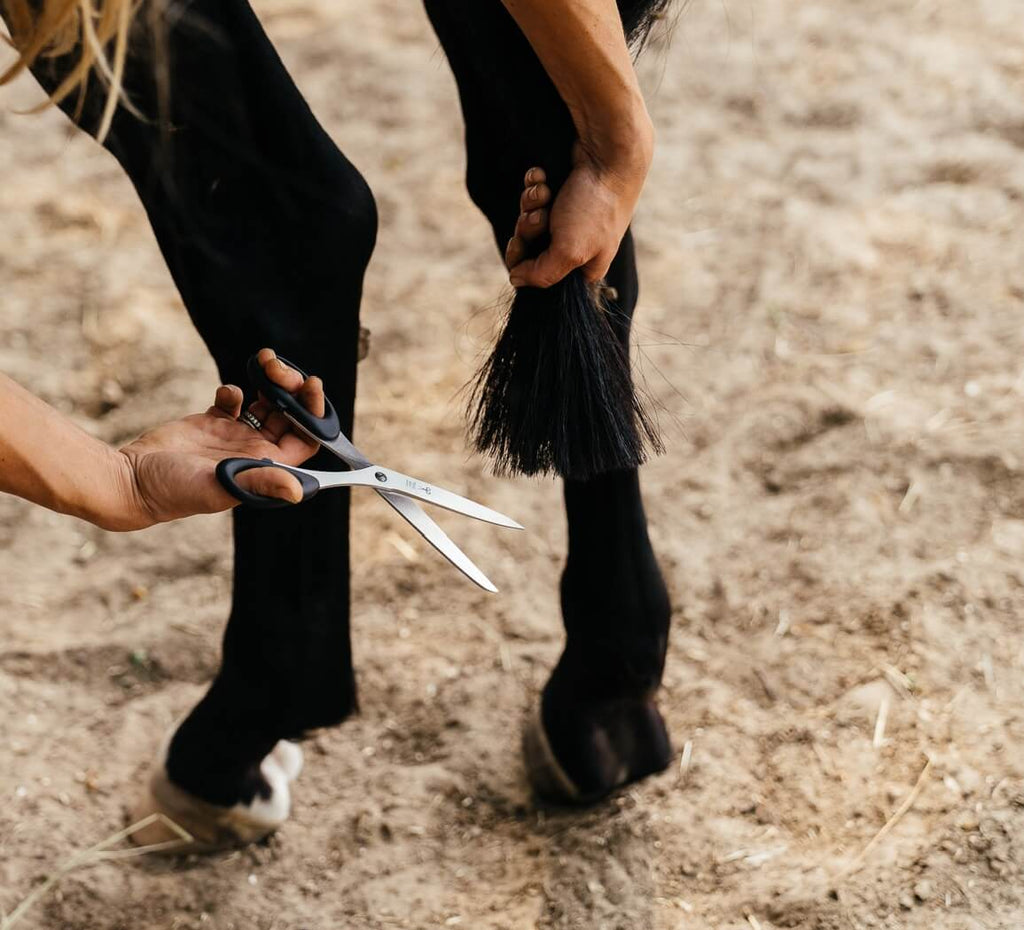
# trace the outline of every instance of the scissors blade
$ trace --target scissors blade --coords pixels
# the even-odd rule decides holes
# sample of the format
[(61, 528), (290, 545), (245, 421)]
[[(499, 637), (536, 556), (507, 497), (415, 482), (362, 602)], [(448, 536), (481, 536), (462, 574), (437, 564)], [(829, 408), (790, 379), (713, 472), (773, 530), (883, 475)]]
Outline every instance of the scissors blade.
[[(415, 530), (455, 567), (480, 587), (492, 593), (498, 593), (497, 589), (487, 577), (450, 539), (444, 532), (422, 509), (413, 499), (400, 493), (383, 490), (378, 487), (377, 491)], [(356, 470), (368, 469), (372, 464), (351, 442), (343, 433), (331, 441), (325, 441), (311, 434), (296, 420), (284, 411), (286, 417), (305, 434)], [(504, 517), (501, 525), (521, 527)], [(492, 511), (497, 516), (503, 516)]]
[(325, 448), (354, 469), (366, 468), (372, 464), (351, 442), (344, 434), (340, 433), (335, 439), (328, 441), (314, 435), (307, 430), (300, 421), (295, 418), (286, 410), (282, 410), (285, 417), (303, 434), (312, 441)]
[(522, 525), (503, 514), (445, 489), (432, 485), (396, 471), (378, 466), (373, 466), (375, 482), (379, 484), (386, 484), (388, 488), (401, 494), (480, 521), (504, 527), (522, 530)]
[(497, 593), (498, 589), (493, 584), (479, 569), (450, 539), (444, 532), (422, 509), (414, 500), (395, 492), (377, 489), (379, 494), (442, 555), (455, 567), (480, 587), (492, 593)]
[(368, 486), (380, 491), (387, 490), (403, 496), (416, 499), (471, 518), (503, 527), (522, 530), (522, 525), (505, 515), (447, 490), (384, 467), (371, 465), (349, 471), (335, 472), (314, 471), (307, 469), (296, 469), (317, 478), (322, 488), (350, 486)]

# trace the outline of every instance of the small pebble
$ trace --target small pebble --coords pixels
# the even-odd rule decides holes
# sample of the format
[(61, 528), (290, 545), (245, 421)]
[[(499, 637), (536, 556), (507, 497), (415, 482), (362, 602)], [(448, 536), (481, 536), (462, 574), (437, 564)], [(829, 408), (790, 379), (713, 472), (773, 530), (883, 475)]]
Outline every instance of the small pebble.
[(934, 890), (931, 882), (923, 878), (914, 885), (914, 895), (917, 900), (921, 902), (925, 902), (931, 898)]
[(121, 385), (115, 379), (106, 379), (101, 386), (101, 397), (104, 402), (111, 405), (118, 405), (124, 400), (124, 391)]

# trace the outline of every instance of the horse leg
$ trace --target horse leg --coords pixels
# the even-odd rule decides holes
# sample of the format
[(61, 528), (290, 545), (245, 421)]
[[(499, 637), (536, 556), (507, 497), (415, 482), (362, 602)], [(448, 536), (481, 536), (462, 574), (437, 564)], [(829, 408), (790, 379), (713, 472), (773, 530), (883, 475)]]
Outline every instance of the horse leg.
[[(673, 754), (665, 725), (655, 703), (665, 661), (671, 610), (668, 594), (649, 539), (638, 474), (636, 469), (601, 475), (585, 481), (565, 481), (564, 490), (568, 528), (568, 554), (561, 580), (561, 605), (566, 634), (565, 648), (542, 694), (538, 712), (527, 725), (523, 745), (528, 774), (538, 793), (550, 800), (579, 803), (594, 802), (621, 785), (666, 768)], [(606, 279), (617, 295), (613, 303), (627, 327), (637, 300), (637, 279), (632, 236), (627, 233)]]
[[(542, 694), (538, 715), (527, 727), (524, 744), (528, 772), (538, 792), (559, 801), (594, 801), (620, 785), (664, 768), (672, 758), (668, 735), (654, 701), (663, 671), (671, 609), (666, 588), (649, 540), (637, 472), (632, 470), (564, 484), (570, 548), (561, 584), (561, 602), (566, 634), (565, 650)], [(575, 131), (567, 109), (524, 37), (499, 0), (426, 0), (427, 10), (455, 74), (466, 124), (467, 184), (472, 198), (489, 219), (500, 249), (513, 232), (524, 173), (532, 166), (544, 167), (550, 177), (563, 178), (568, 173)], [(638, 286), (632, 235), (628, 232), (606, 278), (620, 338), (628, 343), (630, 322), (637, 298)]]
[[(245, 360), (266, 344), (322, 377), (346, 433), (351, 434), (362, 279), (376, 236), (376, 209), (367, 184), (318, 125), (245, 0), (194, 0), (167, 26), (162, 52), (171, 62), (165, 85), (154, 79), (154, 57), (140, 40), (129, 64), (125, 87), (134, 104), (154, 119), (144, 121), (119, 108), (105, 145), (121, 163), (138, 190), (175, 283), (225, 382), (246, 386)], [(295, 752), (276, 744), (313, 728), (338, 724), (354, 709), (356, 699), (349, 638), (349, 495), (344, 492), (324, 495), (301, 507), (269, 512), (234, 511), (235, 570), (231, 611), (224, 638), (222, 666), (208, 691), (175, 732), (154, 783), (152, 806), (182, 817), (209, 843), (254, 838), (279, 823), (288, 812), (287, 778), (296, 768)], [(36, 71), (44, 86), (54, 87), (68, 60), (42, 61)], [(79, 121), (86, 129), (96, 127), (103, 94), (90, 93)], [(312, 467), (330, 468), (333, 458), (321, 456)]]

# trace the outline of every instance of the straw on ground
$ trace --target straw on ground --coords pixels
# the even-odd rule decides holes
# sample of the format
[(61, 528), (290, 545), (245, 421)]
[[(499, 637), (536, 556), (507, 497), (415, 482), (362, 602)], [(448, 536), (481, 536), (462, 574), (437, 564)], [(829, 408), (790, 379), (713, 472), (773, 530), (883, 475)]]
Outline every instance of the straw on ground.
[[(174, 848), (193, 841), (191, 834), (161, 813), (154, 813), (106, 838), (98, 843), (71, 856), (15, 907), (11, 914), (6, 916), (0, 915), (0, 930), (12, 930), (31, 908), (73, 870), (93, 865), (103, 861), (131, 858)], [(157, 822), (161, 822), (175, 833), (180, 839), (153, 844), (132, 849), (111, 850), (110, 848), (138, 831)]]

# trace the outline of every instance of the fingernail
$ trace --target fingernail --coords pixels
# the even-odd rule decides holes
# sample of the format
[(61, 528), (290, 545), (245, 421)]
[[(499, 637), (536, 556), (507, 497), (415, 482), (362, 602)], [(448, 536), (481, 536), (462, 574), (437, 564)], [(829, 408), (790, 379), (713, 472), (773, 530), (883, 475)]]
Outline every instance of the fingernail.
[(542, 218), (541, 211), (537, 210), (529, 214), (529, 219), (528, 221), (530, 225), (540, 225)]
[(536, 176), (536, 168), (532, 168), (527, 172), (526, 179), (526, 183), (531, 184), (535, 182)]
[(529, 188), (527, 195), (528, 199), (532, 201), (538, 199), (538, 189), (537, 185), (533, 185), (533, 186)]
[(519, 287), (523, 285), (524, 281), (523, 277), (517, 276), (510, 276), (509, 280), (511, 285), (514, 287)]

